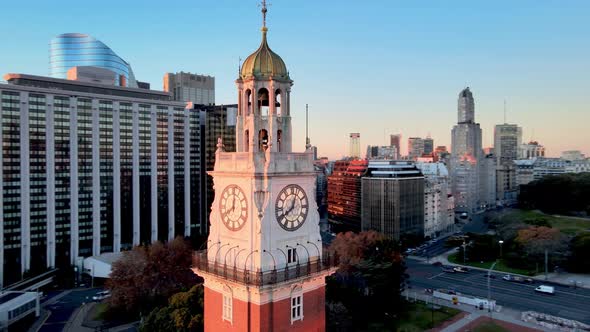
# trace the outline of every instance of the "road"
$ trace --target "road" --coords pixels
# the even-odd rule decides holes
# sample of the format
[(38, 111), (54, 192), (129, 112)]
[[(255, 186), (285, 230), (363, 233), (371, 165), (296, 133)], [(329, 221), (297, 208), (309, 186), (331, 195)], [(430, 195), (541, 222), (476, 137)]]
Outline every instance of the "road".
[[(74, 290), (54, 303), (48, 305), (43, 304), (44, 308), (52, 312), (51, 314), (39, 330), (39, 332), (55, 332), (62, 331), (74, 311), (82, 305), (82, 303), (91, 301), (91, 297), (103, 289), (93, 288), (95, 289), (88, 289)], [(49, 294), (47, 295), (52, 297), (56, 294)], [(48, 302), (45, 298), (43, 302)]]
[[(491, 296), (499, 305), (521, 311), (531, 310), (569, 319), (577, 320), (590, 325), (590, 289), (575, 289), (565, 286), (537, 281), (533, 284), (520, 284), (502, 280), (502, 274), (495, 273), (497, 278), (490, 280)], [(487, 298), (487, 272), (472, 269), (469, 273), (446, 273), (439, 267), (414, 260), (408, 258), (407, 263), (411, 287), (416, 289), (427, 288), (438, 288), (451, 289), (464, 294)], [(533, 289), (541, 284), (555, 286), (555, 295), (537, 294)]]

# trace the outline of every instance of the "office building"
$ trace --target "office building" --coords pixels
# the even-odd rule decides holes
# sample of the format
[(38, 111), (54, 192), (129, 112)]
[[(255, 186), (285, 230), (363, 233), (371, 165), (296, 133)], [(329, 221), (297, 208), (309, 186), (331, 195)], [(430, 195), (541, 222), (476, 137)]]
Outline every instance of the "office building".
[(421, 172), (412, 162), (402, 161), (370, 161), (367, 170), (367, 174), (362, 177), (362, 199), (361, 210), (363, 231), (374, 230), (382, 233), (398, 241), (404, 235), (411, 235), (420, 237), (424, 235), (424, 177)]
[(395, 147), (396, 146), (367, 146), (367, 154), (366, 158), (369, 159), (394, 160), (398, 159), (399, 154)]
[(481, 199), (480, 203), (483, 209), (491, 209), (496, 207), (500, 203), (497, 199), (497, 182), (496, 178), (497, 174), (497, 168), (495, 156), (492, 154), (485, 154), (481, 160), (480, 175), (480, 195), (479, 195)]
[(561, 158), (567, 160), (573, 161), (578, 160), (583, 160), (585, 159), (585, 155), (580, 152), (582, 151), (576, 150), (571, 150), (569, 151), (563, 151), (561, 155)]
[(390, 135), (390, 146), (391, 146), (395, 147), (398, 154), (396, 158), (398, 160), (401, 155), (401, 145), (402, 135), (400, 134), (393, 134), (395, 135)]
[(516, 169), (515, 180), (518, 185), (522, 185), (527, 184), (535, 180), (539, 180), (547, 176), (564, 174), (569, 173), (583, 173), (590, 172), (590, 159), (574, 160), (570, 160), (562, 158), (558, 158), (536, 157), (536, 158), (516, 160), (514, 162)]
[(518, 159), (519, 149), (522, 144), (522, 129), (515, 124), (509, 124), (506, 123), (495, 126), (494, 135), (494, 154), (497, 166), (496, 173), (496, 179), (497, 183), (496, 188), (496, 198), (504, 205), (511, 205), (516, 203), (518, 190), (516, 182), (516, 170), (513, 161)]
[(420, 157), (424, 154), (424, 139), (423, 139), (419, 137), (410, 137), (408, 140), (408, 158), (411, 160), (415, 160)]
[(360, 133), (350, 133), (349, 138), (350, 138), (349, 147), (349, 157), (352, 158), (360, 159)]
[(530, 142), (525, 144), (521, 144), (519, 151), (519, 158), (517, 159), (528, 159), (538, 157), (545, 157), (545, 148), (542, 144), (541, 146), (537, 141), (532, 141)]
[(450, 168), (452, 187), (452, 192), (455, 199), (456, 212), (474, 212), (480, 209), (480, 166), (482, 155), (482, 132), (479, 124), (475, 122), (474, 111), (475, 105), (473, 95), (468, 87), (460, 92), (458, 100), (458, 123), (452, 128), (452, 148), (450, 162)]
[(50, 41), (49, 58), (49, 76), (55, 78), (66, 79), (68, 70), (74, 67), (88, 66), (104, 68), (116, 73), (116, 85), (126, 87), (138, 88), (139, 87), (130, 64), (124, 60), (106, 45), (102, 42), (89, 35), (77, 33), (65, 33), (57, 36)]
[(369, 162), (365, 160), (341, 160), (335, 162), (333, 167), (332, 174), (328, 176), (328, 197), (327, 201), (328, 207), (328, 218), (333, 231), (337, 232), (342, 231), (360, 231), (361, 227), (361, 178), (365, 173)]
[(173, 99), (177, 101), (192, 102), (195, 104), (208, 105), (215, 105), (215, 78), (211, 76), (180, 72), (176, 73), (165, 73), (163, 80), (163, 90), (172, 93)]
[(454, 199), (451, 193), (449, 173), (446, 166), (441, 162), (436, 162), (426, 163), (418, 162), (414, 165), (421, 171), (425, 178), (424, 187), (424, 236), (432, 237), (437, 237), (442, 234), (454, 231)]
[(428, 137), (423, 140), (424, 149), (423, 154), (431, 155), (434, 151), (434, 142), (432, 138), (430, 137)]
[(0, 165), (3, 177), (0, 200), (4, 203), (0, 217), (0, 260), (5, 284), (19, 280), (25, 271), (38, 272), (47, 268), (64, 267), (79, 263), (79, 258), (119, 251), (158, 240), (168, 240), (178, 235), (191, 237), (199, 234), (202, 225), (199, 208), (199, 178), (201, 173), (200, 144), (201, 126), (199, 113), (186, 108), (184, 103), (171, 101), (170, 95), (164, 92), (20, 74), (9, 74), (4, 77), (9, 84), (0, 84), (2, 102), (1, 117), (2, 157)]

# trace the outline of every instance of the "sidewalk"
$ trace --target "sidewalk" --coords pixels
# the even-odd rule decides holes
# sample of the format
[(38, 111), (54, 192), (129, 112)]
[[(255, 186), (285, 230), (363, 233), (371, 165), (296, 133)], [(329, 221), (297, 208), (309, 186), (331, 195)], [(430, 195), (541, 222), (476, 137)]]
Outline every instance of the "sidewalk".
[[(578, 287), (590, 289), (590, 275), (565, 273), (549, 273), (547, 280), (545, 278), (544, 274), (533, 276), (529, 276), (494, 270), (495, 273), (503, 273), (526, 278), (531, 278), (540, 281), (548, 281), (566, 286), (573, 287), (574, 285)], [(448, 260), (448, 256), (453, 253), (453, 249), (441, 255), (430, 258), (429, 263), (440, 262), (445, 265), (458, 266), (464, 266), (473, 270), (488, 271), (488, 269), (453, 263)], [(411, 257), (414, 259), (425, 261), (427, 260), (419, 257)]]
[(520, 320), (521, 312), (498, 306), (495, 311), (491, 312), (484, 310), (480, 310), (472, 306), (463, 304), (455, 305), (449, 301), (442, 299), (435, 298), (433, 299), (431, 295), (425, 294), (422, 291), (414, 290), (412, 291), (406, 291), (404, 295), (405, 297), (407, 295), (409, 299), (418, 299), (430, 304), (433, 300), (435, 305), (439, 305), (457, 309), (464, 311), (467, 315), (440, 330), (435, 328), (431, 331), (451, 332), (460, 330), (469, 324), (481, 317), (487, 318), (491, 317), (495, 320), (506, 322), (519, 327), (524, 331), (545, 331), (539, 326)]
[(96, 304), (95, 302), (90, 302), (83, 305), (76, 310), (72, 315), (70, 319), (65, 326), (63, 332), (91, 332), (95, 330), (93, 329), (82, 326), (82, 324), (87, 314)]

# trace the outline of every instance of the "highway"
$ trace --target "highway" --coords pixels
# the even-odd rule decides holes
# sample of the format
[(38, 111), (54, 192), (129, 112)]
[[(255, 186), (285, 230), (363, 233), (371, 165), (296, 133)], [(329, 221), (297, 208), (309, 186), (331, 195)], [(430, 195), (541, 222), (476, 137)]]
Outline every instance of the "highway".
[[(590, 289), (574, 289), (570, 287), (535, 280), (534, 284), (521, 284), (502, 280), (503, 273), (493, 273), (497, 277), (490, 280), (491, 298), (497, 301), (498, 305), (521, 311), (526, 311), (530, 310), (549, 314), (590, 324)], [(451, 273), (443, 272), (441, 267), (434, 266), (430, 264), (411, 259), (407, 259), (407, 264), (410, 277), (410, 286), (417, 291), (424, 288), (436, 288), (452, 289), (463, 294), (487, 298), (488, 293), (486, 272), (478, 270), (471, 270), (467, 273)], [(555, 295), (549, 295), (537, 293), (533, 289), (542, 284), (555, 286)]]

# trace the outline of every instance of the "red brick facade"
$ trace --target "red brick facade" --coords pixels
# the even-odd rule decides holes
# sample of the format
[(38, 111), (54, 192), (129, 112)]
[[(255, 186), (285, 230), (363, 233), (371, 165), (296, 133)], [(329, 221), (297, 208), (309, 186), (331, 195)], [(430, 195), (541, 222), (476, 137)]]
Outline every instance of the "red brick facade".
[(260, 306), (252, 303), (249, 303), (233, 298), (233, 312), (232, 323), (223, 320), (222, 315), (223, 295), (205, 287), (205, 310), (204, 314), (205, 324), (205, 331), (209, 332), (226, 331), (278, 332), (283, 331), (320, 332), (325, 331), (325, 286), (303, 294), (303, 320), (298, 320), (291, 324), (291, 307), (290, 298), (284, 299), (277, 302), (269, 303)]

